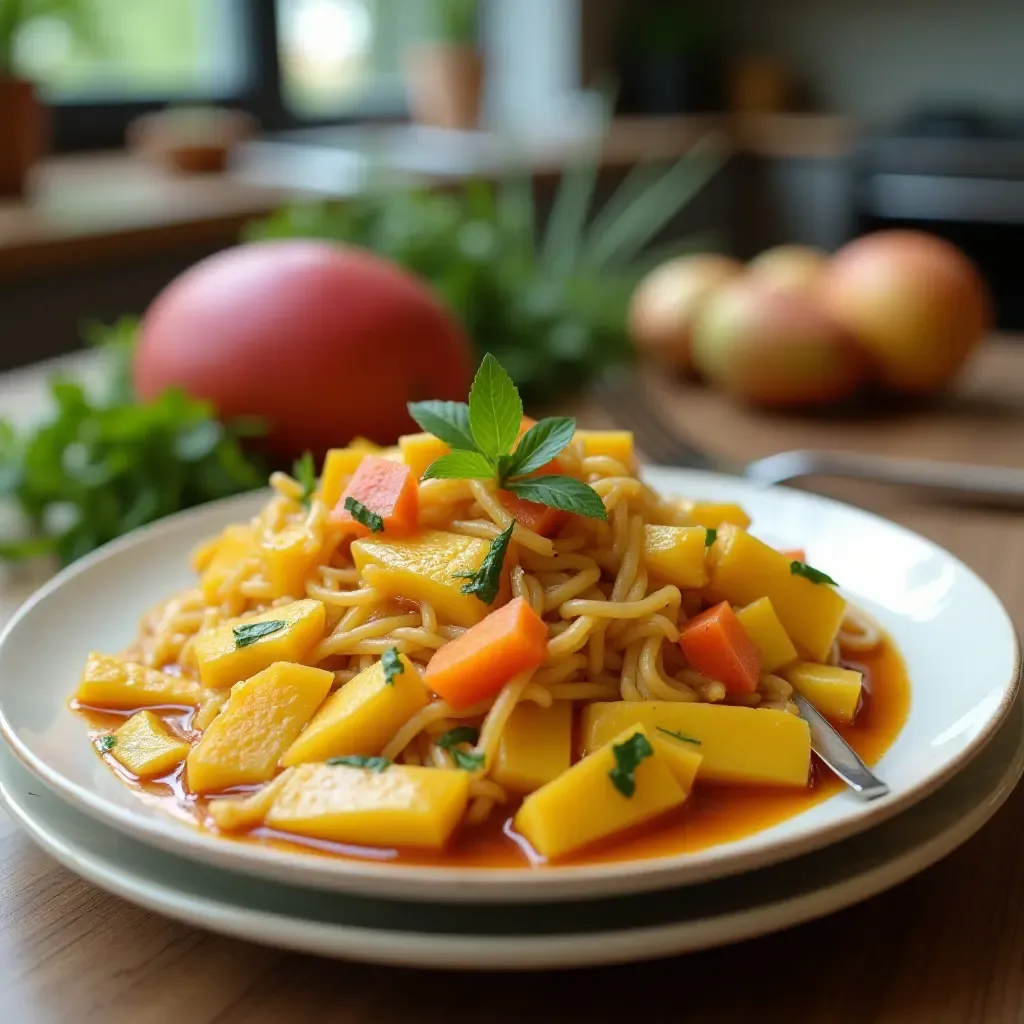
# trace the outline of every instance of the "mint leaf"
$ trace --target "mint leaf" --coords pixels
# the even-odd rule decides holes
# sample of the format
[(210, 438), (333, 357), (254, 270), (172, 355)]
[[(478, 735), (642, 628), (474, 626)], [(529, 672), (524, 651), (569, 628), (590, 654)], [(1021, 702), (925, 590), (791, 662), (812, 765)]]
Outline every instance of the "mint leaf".
[(284, 629), (287, 624), (285, 620), (267, 620), (234, 627), (232, 631), (236, 649), (244, 648), (253, 644), (262, 638)]
[(471, 581), (461, 587), (461, 593), (474, 595), (487, 605), (492, 605), (499, 592), (504, 559), (515, 527), (514, 521), (493, 540), (487, 554), (476, 572), (456, 573), (455, 578), (465, 578)]
[(654, 749), (643, 733), (637, 732), (620, 744), (614, 745), (612, 749), (616, 765), (608, 774), (614, 786), (624, 797), (631, 798), (636, 791), (635, 771), (642, 762), (654, 754)]
[(99, 750), (104, 753), (108, 753), (116, 746), (117, 740), (116, 736), (111, 733), (100, 738), (97, 745)]
[(438, 401), (426, 401), (408, 404), (408, 410), (411, 416), (422, 429), (438, 438), (454, 450), (475, 451), (479, 450), (471, 432), (469, 406), (465, 403)]
[(469, 397), (469, 424), (476, 449), (492, 459), (510, 453), (520, 433), (523, 415), (523, 407), (518, 391), (508, 374), (494, 356), (488, 353), (484, 357), (474, 379)]
[(381, 532), (385, 529), (382, 517), (368, 509), (364, 504), (350, 495), (345, 499), (344, 509), (350, 513), (353, 519), (369, 529), (373, 533)]
[(504, 475), (509, 477), (528, 474), (543, 467), (564, 450), (571, 441), (575, 432), (575, 420), (567, 417), (544, 418), (524, 433), (511, 456)]
[(317, 486), (317, 478), (313, 454), (308, 450), (293, 464), (293, 477), (302, 487), (301, 503), (308, 508), (313, 494)]
[(351, 755), (329, 758), (326, 762), (328, 766), (343, 766), (362, 769), (377, 773), (385, 771), (392, 763), (389, 759), (378, 756)]
[(521, 498), (591, 518), (607, 520), (607, 511), (599, 495), (590, 486), (570, 477), (553, 475), (530, 478), (523, 478), (507, 482), (506, 488)]
[(386, 686), (393, 686), (396, 677), (403, 674), (404, 667), (396, 647), (391, 647), (386, 650), (382, 656), (381, 661)]
[(705, 528), (705, 545), (708, 549), (714, 544), (717, 538), (717, 528)]
[(428, 466), (423, 475), (423, 480), (434, 479), (489, 479), (495, 476), (495, 468), (486, 457), (479, 453), (460, 450), (441, 456)]
[(690, 736), (661, 727), (657, 727), (657, 731), (681, 742), (696, 745), (701, 745), (701, 740)]
[(838, 586), (835, 580), (826, 574), (800, 561), (793, 560), (790, 565), (790, 569), (791, 575), (801, 576), (816, 584), (824, 584)]
[(461, 744), (475, 744), (479, 738), (479, 730), (472, 727), (462, 726), (451, 729), (440, 737), (437, 741), (437, 745), (449, 753), (457, 767), (470, 772), (476, 771), (484, 764), (484, 754), (471, 751), (459, 750)]

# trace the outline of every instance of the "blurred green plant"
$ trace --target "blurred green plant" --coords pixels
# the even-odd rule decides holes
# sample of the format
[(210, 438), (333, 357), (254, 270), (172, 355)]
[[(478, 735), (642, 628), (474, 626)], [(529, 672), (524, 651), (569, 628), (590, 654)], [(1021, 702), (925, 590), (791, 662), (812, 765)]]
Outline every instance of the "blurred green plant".
[(113, 538), (174, 512), (265, 485), (265, 468), (242, 448), (241, 439), (264, 433), (260, 424), (250, 421), (221, 424), (211, 406), (171, 389), (152, 402), (140, 402), (131, 389), (130, 362), (138, 322), (128, 317), (108, 327), (94, 326), (85, 331), (87, 341), (104, 349), (111, 369), (106, 393), (93, 397), (80, 382), (55, 377), (49, 384), (54, 407), (50, 420), (20, 433), (10, 422), (0, 420), (0, 500), (20, 512), (19, 536), (0, 539), (0, 558), (11, 562), (50, 554), (66, 565)]
[(89, 37), (92, 33), (92, 25), (87, 3), (83, 0), (0, 0), (0, 75), (13, 73), (16, 38), (21, 29), (29, 22), (44, 18), (57, 20), (65, 23), (80, 36)]
[(362, 246), (424, 278), (462, 321), (480, 356), (490, 351), (509, 372), (528, 405), (541, 404), (586, 384), (592, 377), (630, 355), (625, 316), (636, 282), (657, 262), (699, 247), (708, 240), (692, 238), (662, 248), (647, 248), (716, 173), (725, 154), (716, 137), (708, 135), (672, 166), (643, 164), (633, 168), (603, 207), (592, 210), (599, 165), (596, 155), (563, 175), (545, 231), (538, 239), (532, 180), (526, 172), (510, 174), (497, 185), (475, 181), (454, 192), (384, 188), (344, 202), (292, 206), (246, 228), (247, 241), (301, 237), (331, 240)]
[(475, 47), (479, 40), (479, 0), (428, 0), (426, 13), (429, 19), (428, 29), (430, 38), (453, 46), (464, 47)]

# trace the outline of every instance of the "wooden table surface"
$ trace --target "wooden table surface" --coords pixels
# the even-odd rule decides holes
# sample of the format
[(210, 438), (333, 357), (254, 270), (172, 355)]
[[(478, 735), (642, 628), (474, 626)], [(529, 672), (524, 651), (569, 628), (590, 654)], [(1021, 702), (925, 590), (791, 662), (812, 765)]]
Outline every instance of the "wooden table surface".
[[(666, 1021), (906, 1022), (1024, 1022), (1024, 785), (982, 832), (943, 862), (885, 895), (815, 923), (741, 945), (662, 962), (595, 971), (509, 977), (404, 971), (320, 960), (225, 939), (154, 916), (83, 882), (42, 854), (0, 813), (0, 1021), (24, 1024), (151, 1022), (341, 1022), (345, 1024), (449, 1024), (459, 1019), (487, 1022)], [(1024, 345), (992, 345), (979, 357), (958, 393), (940, 408), (861, 421), (802, 421), (741, 413), (711, 396), (692, 390), (674, 399), (676, 413), (692, 434), (723, 455), (749, 458), (790, 447), (814, 444), (955, 458), (1024, 468)], [(890, 517), (949, 548), (982, 575), (1005, 601), (1019, 627), (1024, 621), (1024, 516), (1010, 511), (952, 509), (916, 493), (856, 484), (818, 488)], [(7, 612), (20, 595), (9, 589), (3, 594)]]

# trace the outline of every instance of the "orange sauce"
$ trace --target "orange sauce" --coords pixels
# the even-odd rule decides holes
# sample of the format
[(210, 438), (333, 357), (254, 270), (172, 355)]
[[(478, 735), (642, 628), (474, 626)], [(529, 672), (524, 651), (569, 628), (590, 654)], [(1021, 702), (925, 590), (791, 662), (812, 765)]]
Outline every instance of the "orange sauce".
[[(811, 786), (799, 791), (697, 785), (682, 811), (571, 858), (573, 864), (591, 864), (659, 857), (691, 852), (747, 836), (797, 815), (839, 791), (842, 784), (816, 762)], [(527, 867), (533, 858), (528, 846), (510, 827), (516, 805), (497, 808), (484, 825), (462, 829), (445, 853), (352, 847), (291, 836), (264, 828), (230, 839), (331, 856), (408, 864), (484, 868)], [(838, 730), (868, 765), (874, 764), (890, 747), (903, 726), (909, 710), (910, 688), (902, 658), (888, 639), (872, 653), (844, 659), (844, 665), (864, 672), (864, 693), (855, 723)], [(110, 755), (102, 755), (123, 781), (139, 790), (144, 799), (157, 801), (172, 814), (204, 828), (206, 798), (197, 798), (185, 790), (181, 768), (161, 779), (143, 783), (127, 773)], [(112, 731), (134, 712), (104, 712), (78, 707), (96, 736)], [(179, 709), (155, 709), (171, 728), (188, 737), (193, 711)]]

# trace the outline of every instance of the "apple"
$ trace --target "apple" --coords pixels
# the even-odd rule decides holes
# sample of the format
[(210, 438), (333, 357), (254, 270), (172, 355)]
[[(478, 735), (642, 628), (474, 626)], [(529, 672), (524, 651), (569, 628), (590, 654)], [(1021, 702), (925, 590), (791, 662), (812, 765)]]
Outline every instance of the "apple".
[(640, 284), (634, 293), (629, 312), (629, 331), (638, 351), (685, 371), (691, 371), (690, 342), (693, 322), (703, 302), (721, 285), (740, 276), (743, 272), (742, 264), (728, 257), (711, 254), (702, 254), (675, 258), (656, 268)]
[(841, 249), (825, 269), (818, 285), (822, 302), (835, 317), (857, 336), (876, 362), (879, 379), (884, 386), (897, 393), (924, 395), (941, 390), (956, 374), (969, 355), (993, 326), (992, 301), (983, 278), (965, 255), (948, 242), (922, 232), (901, 230), (877, 232), (854, 240)]
[(787, 407), (823, 405), (850, 398), (866, 380), (869, 360), (854, 338), (806, 292), (769, 283), (747, 276), (722, 286), (703, 306), (693, 332), (693, 358), (697, 368), (707, 380), (735, 398), (756, 405)]
[(800, 245), (782, 245), (764, 251), (748, 264), (748, 272), (760, 280), (785, 287), (806, 288), (814, 286), (829, 260), (828, 254), (821, 250), (813, 247)]

